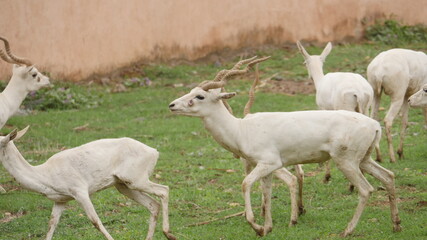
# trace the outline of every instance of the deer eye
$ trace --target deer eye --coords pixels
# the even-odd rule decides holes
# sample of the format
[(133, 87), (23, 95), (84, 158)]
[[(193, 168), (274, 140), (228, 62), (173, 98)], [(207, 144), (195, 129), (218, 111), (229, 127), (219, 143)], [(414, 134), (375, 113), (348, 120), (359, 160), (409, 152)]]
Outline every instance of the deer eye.
[(205, 97), (201, 95), (197, 95), (196, 98), (200, 100), (203, 100)]
[(37, 73), (33, 73), (32, 76), (33, 78), (37, 77)]

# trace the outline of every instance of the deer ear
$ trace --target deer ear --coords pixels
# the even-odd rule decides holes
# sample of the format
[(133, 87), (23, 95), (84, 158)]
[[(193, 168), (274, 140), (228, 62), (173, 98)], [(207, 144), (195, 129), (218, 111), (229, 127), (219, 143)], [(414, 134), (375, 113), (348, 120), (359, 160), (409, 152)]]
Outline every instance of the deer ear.
[(236, 92), (233, 92), (229, 93), (221, 93), (219, 94), (217, 99), (219, 100), (220, 99), (229, 99), (235, 96), (236, 96)]
[(302, 55), (303, 55), (304, 59), (307, 59), (309, 56), (310, 58), (310, 56), (303, 46), (300, 41), (297, 41), (297, 46)]
[(327, 59), (326, 58), (329, 54), (331, 52), (332, 46), (331, 42), (328, 42), (328, 43), (322, 52), (320, 56), (323, 62)]

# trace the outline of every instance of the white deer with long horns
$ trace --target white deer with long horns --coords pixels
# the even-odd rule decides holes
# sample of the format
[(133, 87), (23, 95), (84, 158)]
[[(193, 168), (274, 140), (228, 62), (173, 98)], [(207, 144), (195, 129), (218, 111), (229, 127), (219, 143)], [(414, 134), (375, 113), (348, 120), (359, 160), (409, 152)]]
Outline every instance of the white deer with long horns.
[[(18, 57), (12, 54), (8, 40), (1, 36), (0, 39), (4, 43), (6, 52), (0, 49), (0, 57), (8, 63), (13, 64), (13, 74), (7, 86), (0, 94), (0, 129), (4, 126), (9, 118), (14, 115), (29, 92), (38, 90), (39, 89), (50, 84), (49, 79), (41, 73), (33, 66), (32, 62), (27, 59)], [(0, 185), (0, 192), (5, 192), (4, 188)]]
[[(205, 82), (194, 88), (187, 94), (171, 102), (168, 108), (175, 114), (201, 118), (206, 128), (217, 142), (227, 150), (242, 158), (255, 168), (245, 176), (242, 185), (245, 204), (245, 215), (248, 222), (258, 235), (263, 236), (269, 233), (272, 229), (271, 201), (272, 173), (291, 165), (324, 162), (332, 158), (336, 165), (356, 188), (359, 192), (359, 202), (354, 215), (342, 235), (347, 236), (353, 232), (367, 203), (370, 195), (374, 190), (361, 171), (372, 175), (383, 183), (389, 194), (389, 200), (394, 231), (401, 231), (394, 185), (394, 174), (376, 163), (370, 156), (381, 135), (381, 128), (378, 122), (362, 114), (348, 111), (311, 111), (289, 112), (269, 112), (249, 114), (243, 119), (234, 117), (223, 104), (222, 100), (234, 97), (236, 93), (221, 92), (221, 88), (225, 85), (225, 80), (216, 82)], [(256, 224), (251, 202), (251, 189), (253, 184), (261, 179), (264, 204), (264, 226)], [(235, 75), (244, 70), (235, 70), (225, 73), (225, 77)]]

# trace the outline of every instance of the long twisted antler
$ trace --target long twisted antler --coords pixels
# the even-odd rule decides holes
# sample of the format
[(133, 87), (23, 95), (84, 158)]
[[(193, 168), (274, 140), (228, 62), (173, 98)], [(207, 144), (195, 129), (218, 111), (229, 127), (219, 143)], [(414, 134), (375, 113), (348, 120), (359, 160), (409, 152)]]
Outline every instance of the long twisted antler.
[[(206, 91), (210, 89), (221, 88), (223, 92), (224, 91), (225, 91), (224, 87), (226, 83), (227, 78), (232, 77), (230, 76), (241, 75), (247, 73), (252, 67), (252, 66), (264, 61), (270, 58), (270, 56), (258, 59), (257, 60), (257, 56), (254, 56), (254, 57), (247, 59), (242, 60), (238, 62), (229, 70), (226, 69), (219, 71), (213, 81), (205, 81), (198, 85), (202, 88), (202, 89)], [(223, 102), (228, 111), (233, 114), (232, 110), (229, 104), (224, 100), (223, 101)], [(254, 96), (250, 94), (250, 99), (251, 103), (248, 102), (249, 106), (247, 108), (249, 109), (251, 106), (254, 100)], [(239, 70), (240, 67), (245, 64), (247, 64), (246, 68), (242, 70)], [(244, 111), (248, 111), (250, 110), (246, 110)]]
[(16, 64), (21, 64), (29, 66), (33, 65), (32, 62), (27, 59), (21, 58), (16, 56), (11, 53), (10, 45), (7, 39), (3, 37), (0, 36), (0, 40), (1, 40), (4, 42), (6, 53), (2, 52), (4, 51), (0, 49), (0, 57), (5, 61), (9, 63)]
[[(227, 78), (232, 77), (230, 76), (241, 75), (247, 73), (252, 67), (254, 65), (258, 63), (266, 60), (270, 58), (270, 56), (258, 59), (256, 59), (257, 57), (256, 56), (249, 59), (246, 59), (242, 60), (235, 64), (233, 68), (229, 70), (221, 70), (216, 76), (213, 81), (202, 82), (199, 86), (200, 87), (204, 90), (206, 91), (210, 89), (221, 88), (225, 86)], [(245, 64), (247, 64), (246, 68), (242, 70), (239, 70), (240, 67)]]
[(248, 94), (249, 96), (248, 102), (246, 104), (244, 108), (243, 115), (245, 116), (250, 113), (250, 109), (252, 106), (254, 102), (255, 98), (255, 89), (259, 82), (259, 77), (258, 64), (256, 64), (255, 69), (255, 79), (250, 89)]

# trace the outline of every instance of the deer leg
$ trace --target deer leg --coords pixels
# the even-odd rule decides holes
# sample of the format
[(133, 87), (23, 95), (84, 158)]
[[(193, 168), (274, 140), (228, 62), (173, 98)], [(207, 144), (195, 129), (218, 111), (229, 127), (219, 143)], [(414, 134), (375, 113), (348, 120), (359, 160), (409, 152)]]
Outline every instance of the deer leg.
[(328, 183), (330, 180), (331, 176), (330, 169), (331, 161), (327, 161), (325, 164), (325, 174), (323, 182), (326, 183)]
[(394, 173), (384, 168), (369, 158), (369, 159), (363, 162), (360, 167), (366, 172), (381, 181), (384, 185), (388, 192), (390, 205), (391, 217), (393, 224), (393, 231), (401, 231), (400, 220), (398, 213), (397, 203), (396, 199)]
[(403, 148), (404, 140), (406, 134), (406, 130), (408, 122), (408, 115), (409, 107), (408, 100), (405, 96), (405, 98), (403, 101), (401, 109), (402, 117), (402, 123), (401, 127), (400, 140), (399, 147), (397, 151), (399, 158), (400, 159), (404, 158), (403, 152)]
[(371, 118), (378, 120), (379, 119), (378, 114), (379, 107), (380, 105), (382, 89), (378, 94), (374, 89), (374, 94), (372, 106), (371, 111)]
[(335, 161), (337, 166), (343, 173), (352, 184), (358, 189), (359, 193), (359, 202), (356, 208), (356, 210), (351, 220), (348, 224), (345, 230), (341, 235), (344, 237), (347, 236), (353, 232), (357, 224), (364, 209), (369, 198), (370, 194), (374, 189), (369, 183), (363, 175), (359, 168), (357, 160), (351, 161), (352, 156), (346, 156), (344, 160), (344, 158)]
[(304, 173), (303, 168), (302, 170), (302, 165), (299, 164), (294, 166), (295, 171), (298, 182), (298, 203), (299, 215), (301, 215), (305, 213), (307, 211), (304, 209), (303, 200), (303, 196), (302, 198), (303, 191)]
[(393, 121), (397, 115), (398, 114), (403, 102), (402, 101), (403, 97), (402, 99), (395, 97), (392, 101), (390, 108), (384, 119), (386, 133), (388, 145), (390, 160), (390, 162), (394, 162), (396, 161), (394, 153), (392, 137), (391, 130), (393, 122)]
[(298, 205), (299, 201), (297, 199), (297, 190), (296, 185), (298, 181), (296, 177), (285, 168), (281, 168), (275, 171), (274, 170), (274, 175), (286, 183), (288, 187), (290, 192), (291, 202), (291, 219), (289, 225), (290, 226), (292, 226), (296, 224), (298, 219)]
[(134, 190), (129, 189), (125, 184), (116, 184), (115, 186), (119, 192), (142, 205), (147, 208), (150, 212), (150, 216), (148, 232), (146, 238), (146, 240), (152, 240), (154, 235), (158, 215), (160, 208), (160, 204), (155, 200), (149, 196), (144, 193)]
[[(281, 166), (266, 164), (257, 164), (255, 168), (246, 176), (242, 184), (242, 188), (245, 202), (245, 212), (246, 218), (249, 223), (259, 236), (263, 236), (267, 234), (268, 226), (266, 228), (257, 224), (256, 223), (251, 204), (250, 194), (251, 188), (254, 183), (261, 178), (266, 177), (274, 171), (281, 167)], [(265, 212), (266, 216), (272, 213), (266, 213)]]
[(378, 162), (382, 162), (382, 158), (380, 149), (379, 142), (375, 144), (376, 157), (376, 161)]
[(261, 178), (262, 193), (263, 199), (263, 204), (262, 204), (264, 215), (264, 235), (265, 235), (272, 231), (273, 221), (272, 223), (271, 206), (272, 185), (272, 175), (270, 174), (265, 177)]
[(169, 187), (151, 182), (147, 178), (141, 177), (137, 181), (127, 185), (127, 187), (131, 188), (132, 189), (137, 190), (150, 194), (152, 194), (160, 198), (162, 207), (162, 219), (163, 217), (162, 226), (163, 232), (166, 237), (170, 240), (174, 240), (177, 238), (172, 234), (170, 233), (169, 220), (169, 212), (168, 208), (169, 194)]
[(113, 240), (112, 236), (110, 235), (103, 225), (97, 214), (88, 194), (89, 193), (81, 193), (83, 194), (78, 194), (75, 198), (77, 202), (79, 202), (86, 213), (89, 219), (96, 228), (109, 240)]
[(65, 210), (66, 204), (67, 203), (55, 202), (53, 207), (50, 220), (48, 226), (48, 232), (46, 236), (46, 240), (51, 240), (53, 236), (53, 234), (56, 228), (61, 216), (63, 211)]

